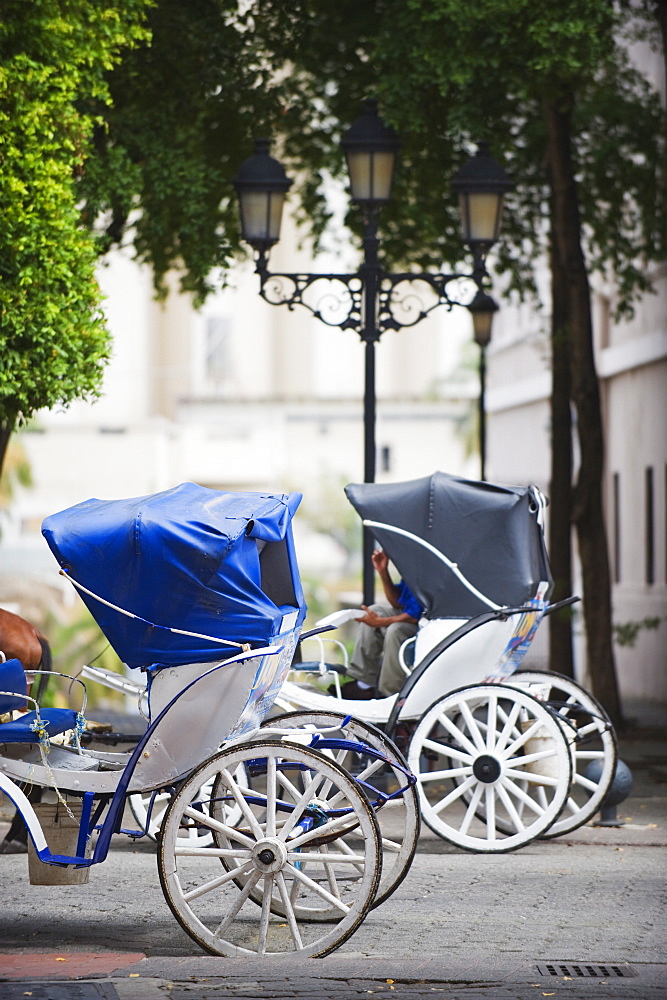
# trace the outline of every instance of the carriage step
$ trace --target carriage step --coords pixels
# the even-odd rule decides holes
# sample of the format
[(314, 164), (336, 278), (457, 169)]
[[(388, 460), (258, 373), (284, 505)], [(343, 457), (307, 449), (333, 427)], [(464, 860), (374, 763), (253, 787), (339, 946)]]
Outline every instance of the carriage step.
[[(74, 751), (69, 751), (52, 743), (47, 757), (49, 768), (74, 771), (92, 771), (99, 770), (100, 764), (99, 760), (84, 753), (80, 755)], [(43, 764), (42, 758), (38, 746), (30, 745), (31, 746), (21, 745), (21, 751), (17, 758), (29, 764)], [(11, 756), (16, 759), (15, 755)]]

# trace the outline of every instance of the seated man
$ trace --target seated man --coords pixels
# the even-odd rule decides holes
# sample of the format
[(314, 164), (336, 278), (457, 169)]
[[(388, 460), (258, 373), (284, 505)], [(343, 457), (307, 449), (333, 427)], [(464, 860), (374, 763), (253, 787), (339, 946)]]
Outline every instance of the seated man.
[(405, 674), (399, 663), (398, 653), (403, 642), (416, 634), (419, 620), (423, 611), (418, 601), (403, 581), (394, 585), (388, 570), (389, 559), (385, 552), (378, 549), (373, 552), (373, 564), (381, 580), (386, 602), (362, 607), (366, 614), (357, 620), (360, 625), (348, 672), (353, 680), (345, 684), (341, 693), (344, 698), (365, 699), (390, 696), (400, 689), (405, 679)]

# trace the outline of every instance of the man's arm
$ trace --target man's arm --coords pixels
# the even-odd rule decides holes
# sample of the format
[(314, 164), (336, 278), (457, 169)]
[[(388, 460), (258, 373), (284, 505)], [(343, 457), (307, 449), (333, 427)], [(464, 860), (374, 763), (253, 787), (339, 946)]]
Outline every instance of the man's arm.
[(355, 620), (359, 622), (370, 626), (383, 628), (397, 622), (405, 622), (416, 623), (417, 619), (403, 612), (398, 612), (394, 615), (384, 617), (371, 610), (366, 606), (362, 604), (362, 608), (365, 612), (364, 616)]
[(373, 564), (380, 578), (385, 596), (389, 604), (400, 613), (399, 592), (397, 587), (391, 579), (388, 569), (389, 560), (387, 555), (383, 550), (375, 549), (372, 555)]

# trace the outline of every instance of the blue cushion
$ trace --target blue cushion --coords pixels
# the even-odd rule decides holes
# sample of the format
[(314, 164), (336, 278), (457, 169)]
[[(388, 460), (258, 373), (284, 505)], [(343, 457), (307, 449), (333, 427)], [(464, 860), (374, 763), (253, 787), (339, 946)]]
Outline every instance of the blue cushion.
[[(37, 717), (35, 712), (30, 712), (16, 720), (0, 724), (0, 743), (37, 743), (40, 737), (31, 728)], [(41, 710), (41, 720), (49, 736), (53, 736), (75, 728), (77, 717), (77, 711), (70, 709), (49, 708)]]
[(26, 706), (27, 684), (25, 673), (21, 662), (16, 658), (0, 663), (0, 692), (16, 692), (18, 698), (10, 695), (0, 694), (0, 714), (22, 709)]

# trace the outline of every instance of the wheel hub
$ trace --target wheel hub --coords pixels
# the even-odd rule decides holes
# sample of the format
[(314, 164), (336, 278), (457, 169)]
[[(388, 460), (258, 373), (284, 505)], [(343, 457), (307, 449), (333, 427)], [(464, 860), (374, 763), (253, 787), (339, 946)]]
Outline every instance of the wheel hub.
[(481, 782), (491, 784), (498, 780), (502, 772), (500, 762), (494, 757), (488, 754), (483, 754), (476, 759), (473, 765), (473, 773), (476, 779)]
[(252, 858), (255, 868), (265, 874), (271, 874), (281, 870), (285, 866), (287, 859), (287, 850), (285, 844), (277, 838), (264, 838), (256, 843), (252, 850)]

